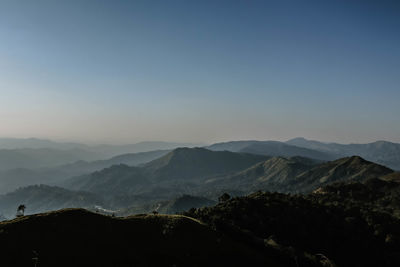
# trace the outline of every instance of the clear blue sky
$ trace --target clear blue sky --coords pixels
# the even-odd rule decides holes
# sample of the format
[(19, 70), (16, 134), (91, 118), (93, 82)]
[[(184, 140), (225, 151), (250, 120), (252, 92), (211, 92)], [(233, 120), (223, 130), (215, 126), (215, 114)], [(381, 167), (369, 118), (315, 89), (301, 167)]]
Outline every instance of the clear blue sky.
[(94, 142), (123, 143), (150, 140), (210, 142), (237, 139), (267, 139), (284, 140), (298, 136), (327, 141), (348, 142), (366, 142), (383, 139), (400, 143), (400, 1), (232, 1), (150, 1), (2, 0), (0, 6), (0, 136), (25, 137), (43, 137), (55, 139)]

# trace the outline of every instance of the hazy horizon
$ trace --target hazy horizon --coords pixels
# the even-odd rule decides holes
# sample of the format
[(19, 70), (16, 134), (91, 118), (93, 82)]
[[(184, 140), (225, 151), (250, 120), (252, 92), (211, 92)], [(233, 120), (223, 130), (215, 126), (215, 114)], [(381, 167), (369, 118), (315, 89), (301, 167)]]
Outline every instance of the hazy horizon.
[(123, 144), (152, 140), (179, 142), (211, 143), (235, 140), (270, 140), (285, 141), (298, 136), (325, 142), (352, 143), (365, 143), (383, 140), (400, 143), (400, 16), (400, 4), (396, 1), (365, 1), (361, 2), (337, 1), (197, 1), (18, 1), (5, 0), (0, 3), (0, 136), (22, 138), (32, 137), (55, 140), (98, 144), (102, 143)]
[(43, 137), (44, 138), (30, 137), (19, 137), (0, 136), (0, 139), (6, 139), (25, 140), (34, 139), (54, 142), (59, 143), (73, 143), (87, 145), (91, 146), (104, 145), (114, 145), (119, 146), (136, 144), (143, 143), (147, 143), (157, 142), (191, 144), (202, 146), (212, 145), (212, 144), (228, 142), (243, 141), (271, 141), (286, 142), (298, 138), (303, 138), (312, 141), (316, 141), (324, 143), (334, 143), (346, 145), (351, 144), (364, 144), (378, 142), (382, 141), (387, 142), (398, 143), (390, 140), (373, 140), (366, 142), (351, 142), (347, 143), (338, 141), (322, 140), (314, 139), (301, 136), (295, 136), (291, 138), (285, 139), (251, 139), (247, 138), (239, 139), (222, 139), (208, 142), (200, 141), (195, 141), (187, 142), (180, 140), (145, 140), (121, 142), (95, 142), (82, 140), (60, 139), (55, 139)]

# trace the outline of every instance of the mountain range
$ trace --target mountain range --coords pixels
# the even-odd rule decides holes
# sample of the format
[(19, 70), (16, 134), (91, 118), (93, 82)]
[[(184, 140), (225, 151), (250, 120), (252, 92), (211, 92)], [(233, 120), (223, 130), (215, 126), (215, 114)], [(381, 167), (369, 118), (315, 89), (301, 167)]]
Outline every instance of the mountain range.
[[(67, 179), (58, 185), (63, 187), (64, 192), (57, 187), (27, 187), (5, 195), (10, 200), (3, 209), (14, 212), (16, 206), (22, 203), (31, 203), (29, 212), (37, 212), (41, 202), (46, 200), (46, 196), (50, 191), (54, 191), (53, 199), (62, 198), (62, 202), (52, 205), (53, 208), (74, 207), (82, 207), (77, 204), (69, 202), (65, 195), (86, 200), (80, 204), (86, 208), (97, 206), (112, 210), (126, 210), (120, 214), (137, 213), (159, 209), (164, 212), (182, 211), (174, 206), (196, 207), (201, 201), (191, 201), (190, 197), (214, 201), (224, 192), (234, 195), (244, 195), (261, 190), (273, 192), (296, 193), (309, 193), (322, 186), (338, 182), (365, 181), (377, 178), (397, 177), (393, 170), (365, 160), (357, 156), (349, 157), (327, 162), (301, 157), (270, 157), (261, 155), (223, 151), (213, 151), (202, 148), (178, 148), (154, 160), (136, 167), (123, 164), (113, 166), (88, 174)], [(170, 204), (183, 195), (192, 195), (179, 202), (187, 204)], [(89, 197), (83, 197), (82, 193), (87, 193)]]
[(116, 165), (106, 169), (91, 174), (72, 178), (62, 185), (69, 189), (88, 191), (99, 194), (114, 195), (123, 195), (142, 194), (153, 195), (160, 198), (173, 196), (180, 193), (186, 193), (209, 178), (214, 176), (229, 174), (244, 169), (269, 158), (268, 156), (222, 151), (212, 151), (202, 148), (178, 148), (159, 158), (143, 165), (140, 167), (133, 167), (125, 165)]
[[(164, 154), (158, 150), (167, 152), (179, 146), (193, 146), (194, 144), (155, 142), (145, 142), (124, 146), (105, 145), (91, 146), (75, 143), (61, 143), (39, 139), (20, 139), (0, 138), (0, 193), (8, 192), (22, 186), (42, 183), (55, 185), (62, 180), (103, 169), (115, 164), (126, 164), (130, 166), (134, 166), (151, 161)], [(370, 161), (375, 162), (396, 170), (400, 169), (400, 144), (381, 141), (368, 144), (352, 144), (346, 145), (331, 143), (325, 143), (307, 140), (303, 138), (296, 138), (286, 142), (266, 141), (237, 141), (213, 144), (204, 148), (214, 151), (223, 151), (240, 152), (270, 156), (293, 157), (298, 156), (310, 158), (321, 161), (329, 161), (349, 156), (358, 155)], [(137, 152), (126, 154), (115, 154), (126, 151)], [(142, 153), (137, 151), (148, 151), (148, 154)], [(111, 156), (106, 158), (106, 154)], [(166, 150), (162, 148), (170, 148)]]
[[(0, 213), (7, 214), (7, 218), (15, 213), (15, 206), (25, 202), (29, 205), (28, 214), (67, 207), (84, 207), (92, 209), (97, 206), (127, 214), (138, 212), (146, 212), (159, 209), (163, 212), (182, 211), (173, 203), (181, 197), (187, 195), (177, 206), (198, 207), (197, 203), (217, 200), (218, 196), (225, 192), (239, 196), (249, 194), (258, 190), (289, 193), (308, 193), (322, 186), (338, 182), (364, 181), (377, 178), (397, 180), (398, 175), (393, 170), (357, 156), (339, 158), (339, 149), (323, 149), (321, 143), (297, 138), (286, 143), (267, 141), (240, 141), (214, 144), (205, 148), (181, 148), (120, 155), (106, 160), (88, 161), (81, 160), (53, 167), (45, 167), (32, 169), (22, 168), (0, 171), (0, 193), (6, 204), (0, 209)], [(43, 204), (50, 198), (61, 199), (48, 205)], [(18, 148), (22, 150), (53, 150), (42, 148)], [(313, 148), (303, 148), (304, 142), (314, 144)], [(375, 149), (376, 145), (365, 145), (371, 152)], [(396, 144), (389, 143), (394, 155)], [(70, 151), (69, 143), (63, 152)], [(39, 186), (32, 185), (45, 184), (51, 187)], [(368, 155), (379, 155), (379, 152), (372, 153)], [(387, 144), (379, 143), (378, 148)], [(75, 198), (83, 201), (70, 201)], [(46, 208), (40, 209), (41, 204)], [(14, 192), (19, 187), (24, 187)]]
[(213, 192), (217, 194), (218, 190), (233, 191), (240, 191), (245, 194), (260, 190), (294, 193), (309, 192), (323, 185), (339, 181), (360, 181), (384, 176), (393, 172), (391, 169), (365, 160), (358, 156), (348, 157), (332, 161), (326, 162), (300, 157), (271, 157), (253, 154), (224, 151), (213, 151), (202, 148), (177, 148), (164, 156), (138, 167), (131, 167), (124, 165), (115, 166), (92, 174), (74, 178), (67, 181), (66, 187), (73, 190), (81, 190), (101, 194), (113, 195), (124, 194), (143, 194), (168, 197), (178, 193), (199, 195)]

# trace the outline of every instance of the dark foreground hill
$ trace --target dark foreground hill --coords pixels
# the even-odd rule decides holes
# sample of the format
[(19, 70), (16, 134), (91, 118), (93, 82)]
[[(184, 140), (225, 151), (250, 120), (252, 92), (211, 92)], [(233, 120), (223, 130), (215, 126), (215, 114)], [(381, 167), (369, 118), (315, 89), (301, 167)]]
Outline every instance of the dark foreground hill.
[[(298, 255), (313, 255), (339, 266), (400, 266), (400, 221), (399, 212), (400, 194), (399, 185), (377, 179), (372, 179), (365, 184), (357, 182), (349, 184), (339, 184), (318, 190), (318, 192), (306, 195), (288, 195), (277, 193), (255, 193), (246, 197), (234, 198), (221, 203), (216, 206), (190, 210), (183, 214), (199, 219), (221, 232), (228, 234), (234, 239), (261, 240), (284, 250), (296, 251)], [(298, 261), (297, 266), (309, 266)]]
[(277, 249), (260, 244), (256, 245), (246, 241), (234, 240), (229, 236), (217, 231), (195, 219), (179, 215), (140, 215), (124, 218), (113, 218), (78, 209), (72, 209), (42, 214), (26, 216), (10, 221), (0, 223), (0, 254), (2, 266), (294, 266), (294, 259), (286, 256)]
[(189, 210), (181, 215), (139, 215), (123, 218), (105, 216), (80, 209), (70, 209), (21, 217), (13, 220), (0, 223), (0, 257), (4, 266), (297, 266), (400, 266), (400, 256), (398, 252), (400, 245), (400, 183), (373, 178), (363, 182), (337, 183), (319, 189), (307, 195), (292, 195), (257, 192), (245, 197), (229, 198), (222, 198), (217, 206)]
[[(325, 266), (400, 266), (400, 184), (395, 174), (380, 178), (371, 178), (363, 181), (339, 182), (318, 189), (308, 195), (292, 195), (257, 192), (248, 196), (229, 199), (229, 196), (220, 199), (220, 203), (213, 207), (193, 208), (181, 215), (138, 215), (125, 218), (109, 217), (79, 209), (71, 209), (21, 217), (14, 220), (0, 223), (0, 257), (4, 266), (64, 266)], [(180, 202), (199, 202), (199, 198), (184, 196), (163, 206), (166, 208), (181, 206)]]
[(350, 201), (354, 204), (355, 203), (360, 207), (371, 207), (375, 210), (390, 214), (400, 219), (400, 180), (387, 180), (387, 175), (379, 179), (375, 178), (369, 179), (363, 182), (339, 182), (318, 189), (313, 192), (318, 195), (319, 198), (324, 199), (328, 198), (331, 201), (343, 201), (343, 199)]

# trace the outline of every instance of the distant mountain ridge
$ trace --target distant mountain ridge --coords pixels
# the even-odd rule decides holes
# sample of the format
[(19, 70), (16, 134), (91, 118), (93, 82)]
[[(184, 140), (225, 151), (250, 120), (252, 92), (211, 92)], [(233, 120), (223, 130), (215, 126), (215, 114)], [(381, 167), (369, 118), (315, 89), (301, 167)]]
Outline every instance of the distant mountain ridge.
[(279, 156), (288, 157), (299, 156), (311, 158), (321, 160), (331, 160), (336, 158), (335, 155), (328, 153), (306, 148), (296, 146), (276, 141), (259, 141), (252, 140), (248, 141), (234, 141), (214, 144), (205, 148), (215, 151), (223, 151), (240, 152), (249, 153), (272, 156)]
[(308, 140), (302, 137), (298, 138), (292, 139), (286, 142), (288, 144), (310, 149), (316, 150), (321, 152), (330, 153), (336, 155), (336, 157), (342, 157), (356, 155), (360, 156), (368, 160), (387, 166), (396, 170), (400, 170), (400, 144), (386, 141), (377, 141), (372, 143), (362, 144), (349, 144), (327, 143), (312, 140)]
[[(157, 141), (140, 142), (135, 144), (117, 145), (88, 145), (79, 143), (67, 142), (55, 142), (50, 140), (33, 138), (24, 139), (12, 138), (0, 138), (0, 170), (2, 166), (1, 156), (4, 150), (27, 150), (44, 149), (68, 151), (69, 155), (74, 150), (76, 155), (69, 163), (79, 160), (86, 160), (91, 161), (109, 158), (123, 154), (145, 152), (157, 150), (171, 150), (180, 147), (203, 147), (215, 151), (221, 151), (225, 150), (233, 152), (244, 152), (272, 156), (282, 156), (286, 157), (299, 156), (312, 158), (322, 160), (332, 160), (348, 156), (357, 155), (374, 162), (385, 165), (396, 170), (400, 170), (400, 144), (386, 141), (378, 141), (366, 144), (349, 144), (327, 143), (317, 141), (309, 140), (299, 137), (285, 142), (248, 140), (217, 143), (208, 146), (198, 143), (161, 142)], [(9, 160), (10, 167), (2, 167), (8, 169), (37, 167), (40, 165), (33, 161), (31, 164), (22, 163), (29, 158), (23, 158), (19, 159), (12, 155), (6, 155)], [(58, 151), (58, 154), (67, 152), (62, 152)]]
[(195, 143), (173, 142), (151, 141), (147, 141), (145, 142), (141, 142), (133, 144), (119, 145), (99, 145), (91, 147), (91, 149), (97, 152), (108, 156), (109, 157), (117, 156), (123, 154), (135, 153), (148, 152), (158, 150), (172, 150), (181, 147), (189, 147), (189, 148), (202, 146), (205, 144), (199, 143)]

